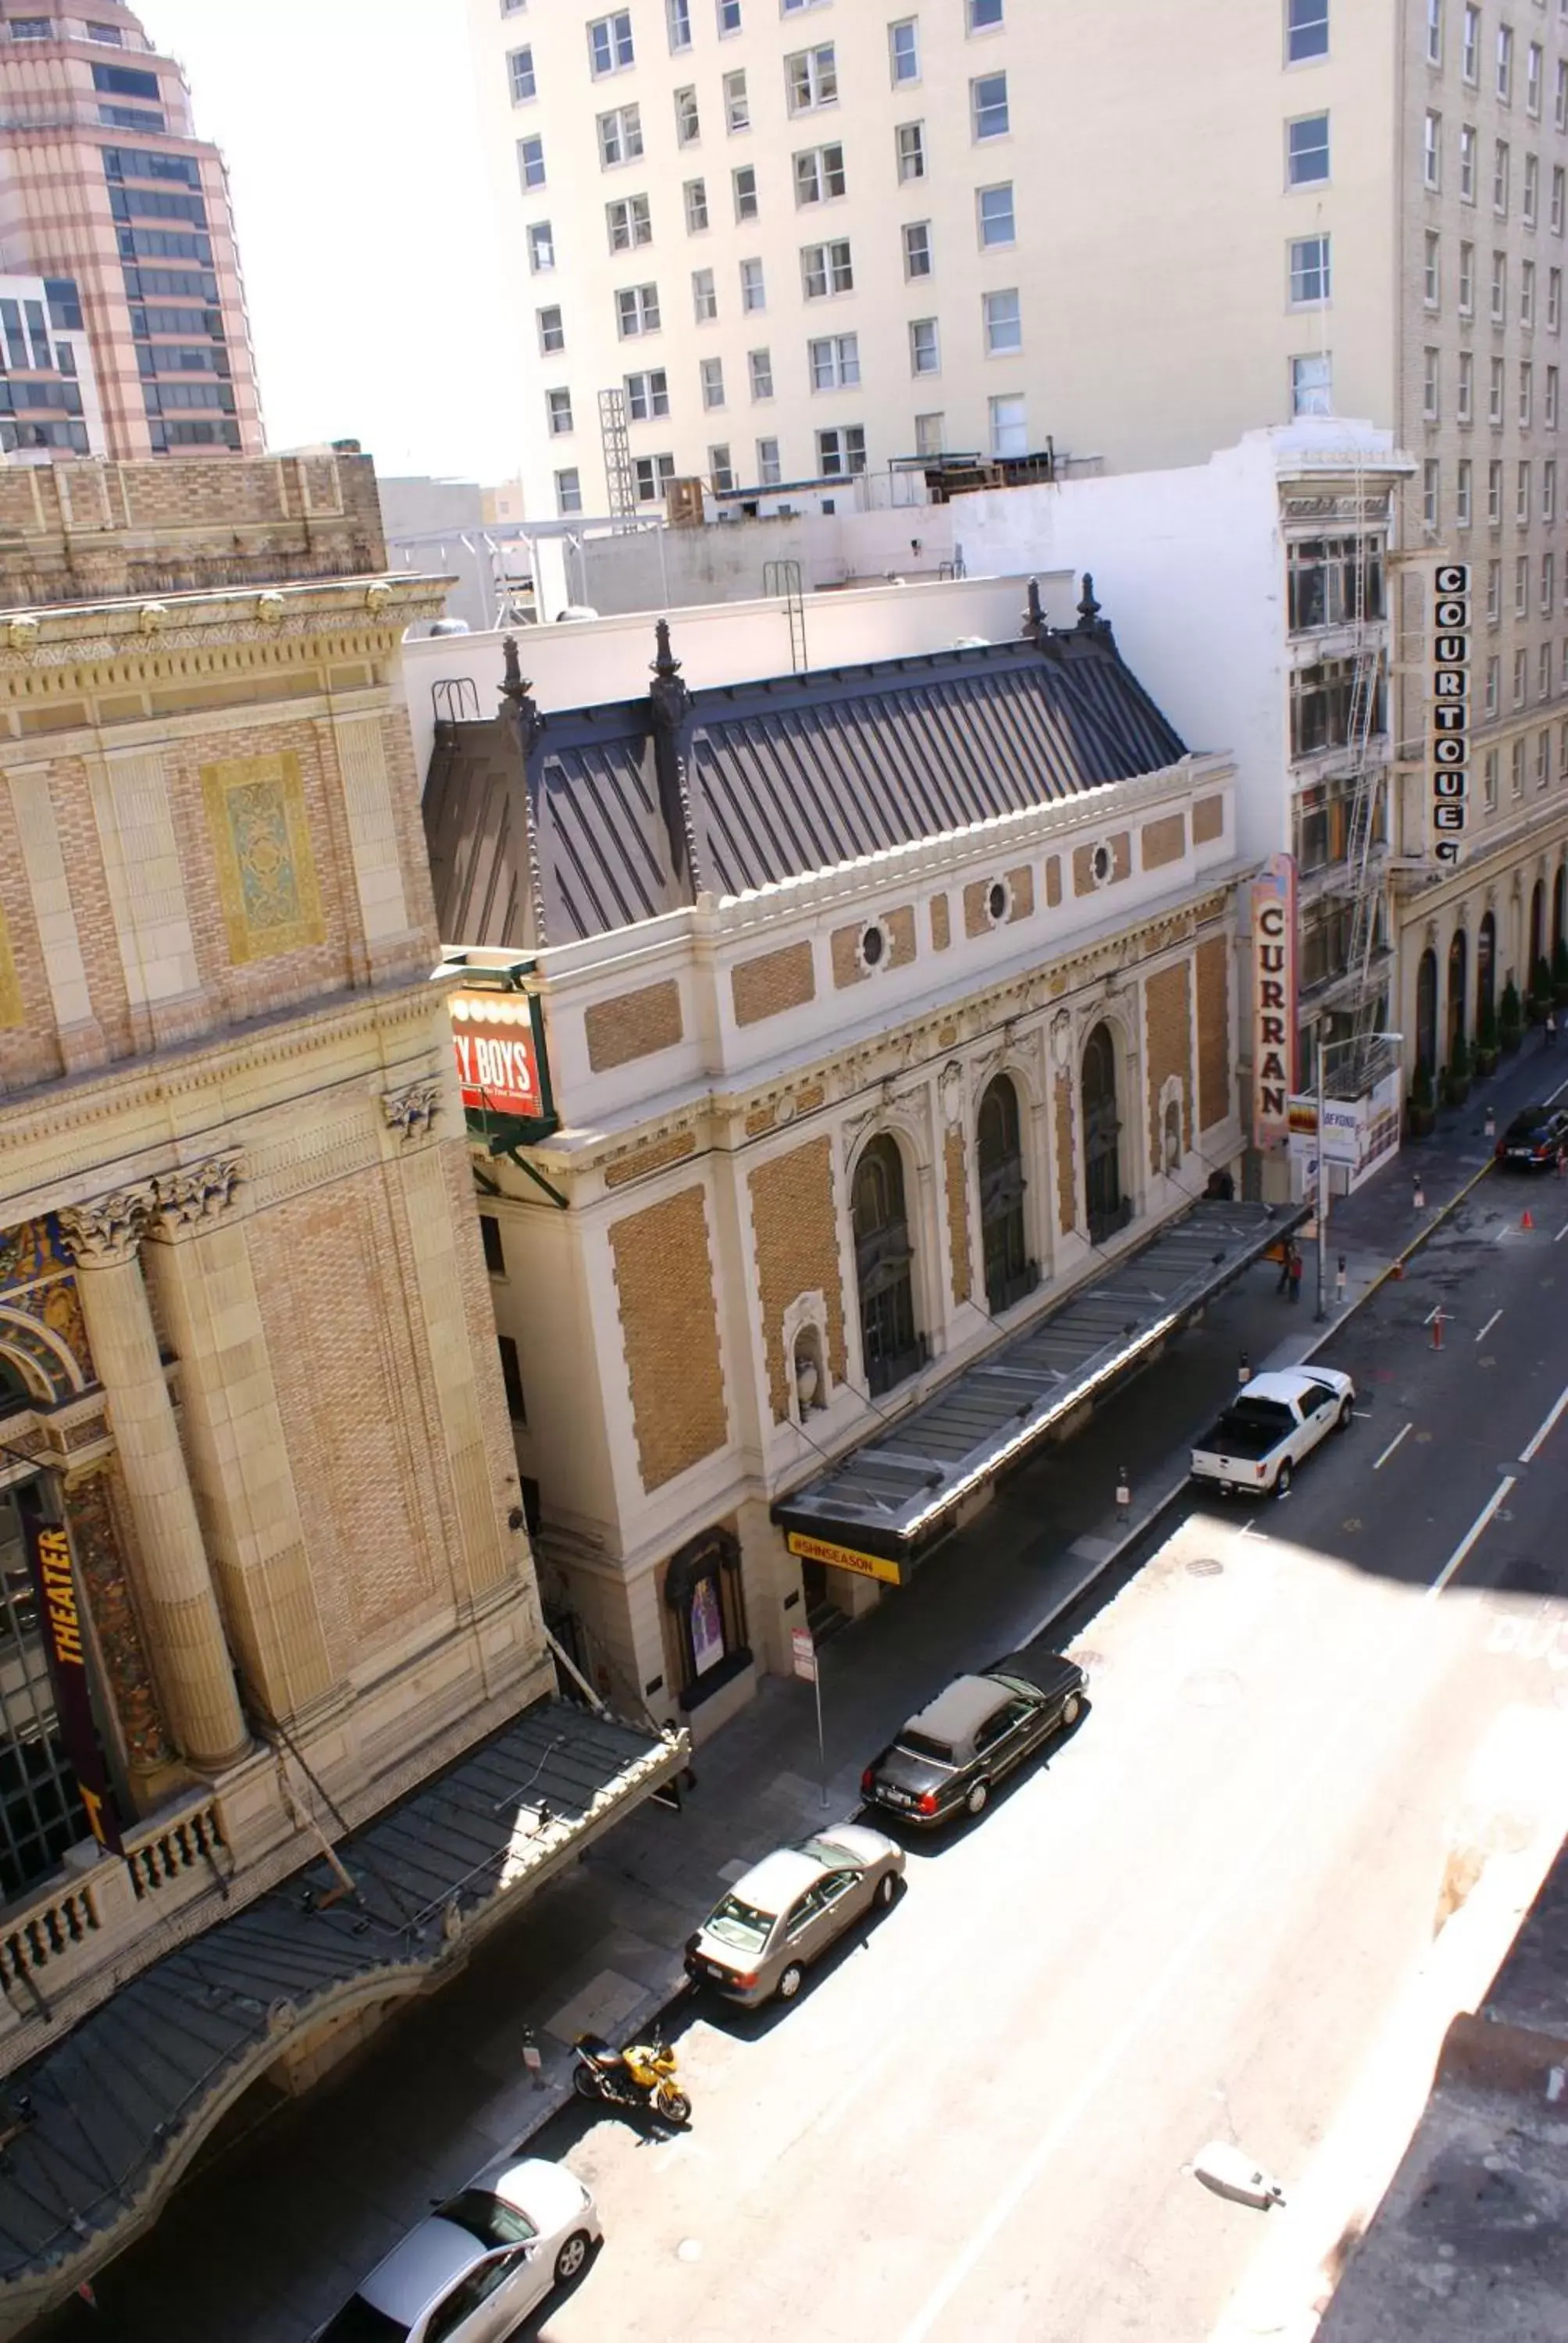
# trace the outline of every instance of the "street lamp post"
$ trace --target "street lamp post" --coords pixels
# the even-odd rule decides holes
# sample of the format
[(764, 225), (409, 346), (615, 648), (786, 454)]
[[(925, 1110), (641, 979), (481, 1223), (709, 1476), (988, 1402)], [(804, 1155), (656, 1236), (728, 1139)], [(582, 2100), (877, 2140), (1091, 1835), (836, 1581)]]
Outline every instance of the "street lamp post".
[[(1350, 1035), (1332, 1041), (1319, 1041), (1317, 1055), (1316, 1144), (1317, 1148), (1317, 1234), (1316, 1322), (1326, 1322), (1329, 1193), (1324, 1134), (1326, 1109), (1326, 1063), (1331, 1052), (1352, 1045), (1359, 1037)], [(1366, 1037), (1367, 1042), (1402, 1043), (1402, 1032), (1379, 1031)]]

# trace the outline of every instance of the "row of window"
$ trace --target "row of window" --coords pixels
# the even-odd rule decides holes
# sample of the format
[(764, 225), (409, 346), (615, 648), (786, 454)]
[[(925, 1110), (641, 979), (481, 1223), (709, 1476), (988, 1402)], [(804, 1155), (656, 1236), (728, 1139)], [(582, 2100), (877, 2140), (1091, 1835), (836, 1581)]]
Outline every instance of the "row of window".
[[(791, 173), (797, 209), (831, 202), (846, 196), (847, 177), (843, 147), (836, 143), (794, 154)], [(1008, 181), (975, 189), (977, 242), (982, 250), (1016, 242), (1016, 212), (1013, 183)], [(605, 206), (608, 247), (611, 253), (651, 244), (654, 235), (649, 196), (639, 194), (609, 200)], [(746, 164), (731, 170), (731, 205), (737, 224), (760, 216), (760, 197), (757, 166)], [(707, 178), (698, 177), (683, 183), (683, 212), (688, 234), (707, 233), (713, 222)]]
[[(1442, 419), (1442, 353), (1430, 346), (1423, 353), (1422, 419), (1434, 424)], [(1475, 420), (1475, 357), (1472, 351), (1458, 352), (1454, 418), (1462, 425)], [(1529, 430), (1535, 422), (1535, 367), (1526, 359), (1517, 368), (1514, 410), (1519, 427)], [(1506, 365), (1502, 357), (1490, 359), (1487, 384), (1487, 421), (1493, 428), (1501, 428), (1505, 421)], [(1544, 367), (1542, 420), (1547, 429), (1558, 428), (1560, 410), (1560, 368), (1554, 364)]]
[[(1510, 797), (1516, 802), (1525, 796), (1527, 773), (1533, 771), (1535, 789), (1542, 792), (1550, 787), (1552, 779), (1552, 736), (1550, 728), (1543, 728), (1531, 738), (1522, 733), (1509, 744)], [(1481, 760), (1482, 802), (1484, 810), (1495, 810), (1498, 805), (1502, 752), (1494, 749), (1485, 751)], [(1568, 722), (1559, 726), (1558, 777), (1568, 781)]]
[[(1441, 192), (1444, 184), (1445, 146), (1442, 116), (1429, 110), (1422, 119), (1422, 180), (1428, 191)], [(1461, 201), (1470, 206), (1477, 203), (1480, 156), (1479, 136), (1473, 125), (1461, 123), (1458, 133), (1458, 186)], [(1513, 187), (1513, 149), (1507, 140), (1493, 141), (1491, 178), (1493, 210), (1498, 217), (1509, 216)], [(1541, 156), (1532, 149), (1523, 154), (1519, 184), (1519, 213), (1523, 225), (1533, 229), (1540, 220)], [(1565, 176), (1562, 166), (1553, 166), (1550, 223), (1555, 234), (1563, 231), (1563, 183)], [(1568, 130), (1568, 62), (1564, 60), (1560, 126)], [(1315, 176), (1327, 177), (1327, 116), (1306, 118), (1308, 124), (1323, 123), (1322, 170)], [(1300, 122), (1287, 126), (1292, 133), (1303, 126)]]
[[(12, 17), (6, 28), (14, 40), (45, 40), (56, 37), (56, 28), (53, 19), (45, 16)], [(122, 29), (115, 25), (88, 21), (85, 29), (87, 39), (107, 45), (124, 46)]]
[[(980, 295), (982, 347), (987, 357), (1015, 354), (1022, 348), (1021, 304), (1018, 287), (988, 290)], [(809, 301), (854, 289), (849, 244), (808, 247), (801, 255), (803, 293)], [(615, 297), (618, 333), (621, 339), (646, 338), (661, 331), (664, 315), (657, 283), (618, 288)], [(719, 317), (716, 271), (707, 267), (691, 273), (694, 319), (699, 324), (712, 322)], [(559, 305), (549, 305), (536, 311), (537, 332), (542, 355), (558, 355), (568, 347), (563, 310)], [(741, 262), (741, 307), (744, 314), (758, 314), (766, 307), (766, 282), (759, 262)], [(855, 346), (858, 337), (848, 335), (836, 337), (847, 346)], [(929, 268), (906, 267), (911, 277), (929, 274)]]
[[(1522, 553), (1514, 556), (1513, 608), (1516, 618), (1529, 618), (1532, 583), (1538, 588), (1538, 614), (1544, 618), (1554, 614), (1558, 577), (1556, 553), (1548, 550), (1540, 556), (1538, 567), (1533, 567), (1531, 556)], [(1504, 563), (1495, 556), (1487, 562), (1483, 605), (1486, 622), (1492, 626), (1501, 625), (1503, 610)], [(1568, 560), (1563, 570), (1563, 608), (1568, 614)], [(1568, 643), (1564, 644), (1564, 688), (1568, 689)]]
[[(1467, 85), (1480, 88), (1483, 72), (1483, 14), (1480, 5), (1462, 5), (1459, 20), (1459, 59), (1461, 78)], [(1499, 104), (1512, 105), (1515, 95), (1517, 45), (1513, 27), (1503, 21), (1497, 25), (1492, 46), (1492, 86)], [(1542, 109), (1544, 66), (1543, 45), (1532, 40), (1524, 45), (1523, 97), (1526, 113), (1538, 117)], [(1429, 65), (1441, 70), (1445, 59), (1446, 29), (1444, 0), (1426, 0), (1425, 55)], [(1563, 67), (1558, 68), (1559, 94), (1563, 85)]]
[[(831, 44), (787, 61), (791, 115), (799, 115), (837, 102), (837, 70)], [(601, 168), (616, 168), (642, 157), (646, 150), (641, 106), (630, 101), (597, 116), (596, 132)], [(977, 77), (970, 83), (970, 136), (976, 144), (1006, 136), (1010, 129), (1010, 109), (1006, 72)], [(722, 105), (726, 131), (732, 136), (749, 131), (753, 124), (746, 72), (742, 68), (722, 77)], [(926, 166), (923, 124), (900, 126), (895, 136), (900, 179), (924, 176)], [(544, 136), (537, 132), (517, 141), (518, 166), (524, 189), (532, 190), (548, 185)], [(677, 145), (686, 149), (701, 142), (700, 109), (695, 86), (674, 91)], [(531, 61), (524, 79), (532, 84)], [(532, 53), (518, 52), (513, 64)]]
[[(1537, 702), (1545, 702), (1568, 689), (1568, 641), (1563, 642), (1559, 658), (1551, 641), (1537, 645), (1533, 661), (1528, 649), (1519, 648), (1513, 656), (1512, 680), (1512, 708), (1517, 710), (1528, 706), (1532, 694), (1532, 674), (1533, 669), (1533, 696)], [(1496, 718), (1502, 712), (1502, 655), (1492, 654), (1485, 659), (1483, 680), (1482, 707), (1485, 719)]]
[[(637, 62), (631, 13), (624, 8), (590, 21), (586, 28), (590, 78), (603, 79), (633, 67)], [(890, 22), (887, 31), (890, 81), (895, 88), (920, 82), (921, 74), (919, 19), (910, 17)], [(514, 104), (531, 101), (538, 95), (531, 45), (510, 52), (508, 58), (508, 81)], [(678, 54), (692, 47), (691, 0), (667, 0), (670, 50)], [(1003, 0), (965, 0), (968, 30), (971, 33), (999, 30), (1003, 25)], [(741, 32), (741, 0), (715, 0), (719, 35), (727, 37)], [(803, 13), (807, 5), (821, 5), (821, 0), (787, 0), (784, 14)], [(787, 60), (787, 75), (797, 60)]]
[[(1422, 520), (1427, 528), (1435, 532), (1446, 525), (1442, 466), (1437, 458), (1426, 458), (1422, 468)], [(1474, 516), (1475, 468), (1471, 458), (1459, 458), (1455, 468), (1452, 513), (1453, 526), (1462, 530), (1471, 528)], [(1516, 526), (1527, 528), (1534, 517), (1535, 466), (1528, 458), (1514, 466), (1513, 518)], [(1488, 527), (1500, 528), (1503, 522), (1506, 498), (1505, 466), (1501, 459), (1490, 459), (1485, 468), (1485, 518)], [(1557, 470), (1555, 459), (1546, 459), (1541, 466), (1541, 518), (1549, 524), (1557, 518)]]
[[(868, 459), (865, 427), (846, 424), (819, 429), (813, 436), (813, 479), (851, 478), (865, 472)], [(1030, 451), (1026, 401), (1020, 394), (993, 396), (989, 402), (989, 435), (991, 455), (1000, 458), (1023, 457)], [(676, 475), (674, 454), (659, 454), (635, 458), (633, 468), (636, 500), (651, 505), (660, 501)], [(753, 486), (760, 489), (779, 488), (785, 480), (779, 438), (769, 435), (756, 439)], [(733, 494), (740, 488), (729, 443), (709, 445), (707, 478), (717, 495)], [(580, 468), (572, 466), (555, 472), (558, 513), (566, 518), (584, 510)], [(933, 458), (942, 454), (945, 416), (933, 412), (915, 416), (916, 455)]]
[[(1437, 231), (1425, 232), (1422, 298), (1427, 310), (1439, 311), (1442, 302), (1442, 246)], [(1458, 248), (1457, 311), (1461, 317), (1473, 317), (1476, 313), (1477, 258), (1475, 245), (1462, 239)], [(1505, 325), (1509, 313), (1510, 262), (1506, 251), (1493, 250), (1489, 287), (1489, 315), (1493, 324)], [(1536, 262), (1527, 258), (1521, 261), (1518, 280), (1518, 319), (1523, 327), (1533, 328), (1536, 321), (1539, 273)], [(1560, 266), (1551, 265), (1546, 271), (1545, 324), (1548, 331), (1558, 332), (1562, 320), (1563, 274)]]

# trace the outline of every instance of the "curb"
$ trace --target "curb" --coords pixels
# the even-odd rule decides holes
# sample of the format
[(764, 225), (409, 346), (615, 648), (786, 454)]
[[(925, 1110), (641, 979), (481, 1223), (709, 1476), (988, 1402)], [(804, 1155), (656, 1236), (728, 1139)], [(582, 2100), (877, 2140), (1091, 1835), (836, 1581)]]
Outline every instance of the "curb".
[[(1037, 1640), (1058, 1619), (1073, 1607), (1097, 1581), (1109, 1574), (1172, 1506), (1190, 1484), (1185, 1471), (1071, 1587), (1054, 1600), (1016, 1648), (1021, 1650)], [(1494, 1167), (1490, 1158), (1442, 1204), (1437, 1207), (1415, 1235), (1334, 1319), (1321, 1331), (1302, 1355), (1302, 1363), (1314, 1357), (1364, 1304), (1412, 1258)]]

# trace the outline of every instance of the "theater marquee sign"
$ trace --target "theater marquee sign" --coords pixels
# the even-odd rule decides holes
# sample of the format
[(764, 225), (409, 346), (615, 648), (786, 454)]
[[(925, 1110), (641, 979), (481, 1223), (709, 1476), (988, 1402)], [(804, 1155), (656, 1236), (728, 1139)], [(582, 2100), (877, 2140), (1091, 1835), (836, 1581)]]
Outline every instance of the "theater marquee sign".
[(1467, 563), (1440, 564), (1435, 572), (1432, 639), (1432, 726), (1431, 748), (1431, 820), (1433, 857), (1439, 863), (1452, 867), (1462, 859), (1470, 796), (1471, 568)]
[(1253, 1146), (1261, 1151), (1271, 1151), (1289, 1143), (1291, 1098), (1293, 1092), (1297, 1014), (1296, 955), (1296, 865), (1292, 856), (1282, 854), (1273, 857), (1251, 887), (1253, 1061)]

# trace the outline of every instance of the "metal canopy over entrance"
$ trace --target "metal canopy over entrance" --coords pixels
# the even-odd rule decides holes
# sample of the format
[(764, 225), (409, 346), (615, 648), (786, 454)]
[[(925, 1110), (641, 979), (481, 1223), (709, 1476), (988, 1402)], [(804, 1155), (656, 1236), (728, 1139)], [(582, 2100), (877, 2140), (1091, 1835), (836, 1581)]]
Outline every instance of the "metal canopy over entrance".
[(806, 1487), (774, 1504), (773, 1518), (789, 1531), (793, 1551), (865, 1574), (874, 1557), (882, 1565), (869, 1574), (899, 1584), (915, 1560), (952, 1528), (958, 1507), (1079, 1409), (1105, 1396), (1129, 1372), (1288, 1231), (1300, 1224), (1308, 1208), (1204, 1201), (1089, 1286), (956, 1377), (950, 1385)]

